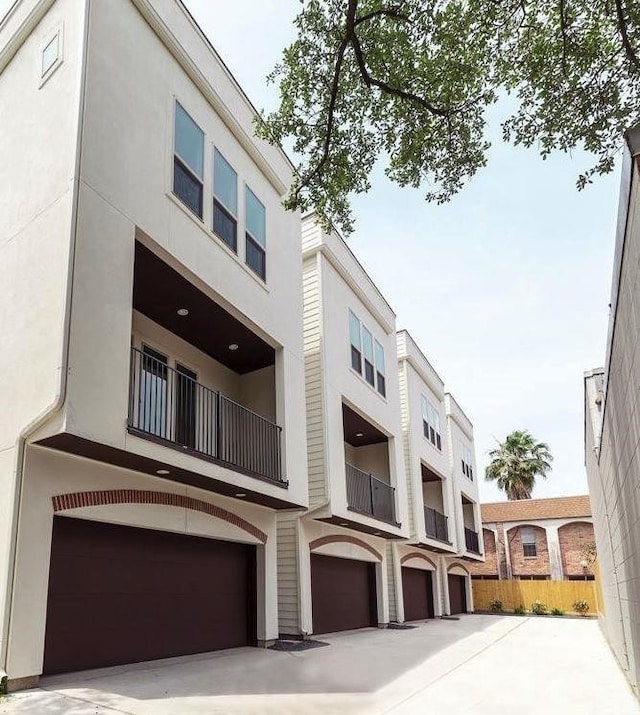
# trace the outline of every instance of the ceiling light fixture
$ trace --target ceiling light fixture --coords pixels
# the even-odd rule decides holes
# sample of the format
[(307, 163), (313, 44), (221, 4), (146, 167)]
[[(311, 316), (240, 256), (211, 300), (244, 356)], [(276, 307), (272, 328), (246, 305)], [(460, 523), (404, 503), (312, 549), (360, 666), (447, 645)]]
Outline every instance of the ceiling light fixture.
[(166, 475), (170, 474), (170, 471), (166, 469), (158, 469), (157, 471), (156, 469), (156, 474), (161, 475)]
[(186, 308), (180, 308), (177, 310), (177, 314), (182, 317), (189, 315), (189, 310)]
[(348, 523), (344, 522), (345, 523), (341, 523), (338, 525), (345, 527), (349, 526), (348, 525)]
[(239, 498), (241, 498), (246, 497), (246, 493), (236, 493), (235, 496)]
[(229, 344), (228, 349), (231, 351), (237, 351), (239, 348), (238, 344), (234, 343), (230, 343), (232, 344)]
[(359, 432), (354, 436), (358, 437), (362, 437), (364, 436), (362, 432)]

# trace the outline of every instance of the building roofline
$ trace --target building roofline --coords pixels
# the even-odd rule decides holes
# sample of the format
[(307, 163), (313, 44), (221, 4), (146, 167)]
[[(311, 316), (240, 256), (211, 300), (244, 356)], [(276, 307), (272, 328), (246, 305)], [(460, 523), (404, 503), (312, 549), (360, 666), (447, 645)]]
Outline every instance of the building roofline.
[[(333, 222), (331, 222), (332, 231), (339, 240), (344, 246), (356, 264), (364, 274), (371, 286), (392, 314), (395, 320), (397, 315), (367, 271), (357, 257)], [(301, 216), (301, 222), (313, 220), (317, 222), (317, 213), (314, 209)], [(309, 249), (310, 253), (320, 251), (324, 242)], [(324, 230), (320, 227), (322, 234), (325, 234)]]

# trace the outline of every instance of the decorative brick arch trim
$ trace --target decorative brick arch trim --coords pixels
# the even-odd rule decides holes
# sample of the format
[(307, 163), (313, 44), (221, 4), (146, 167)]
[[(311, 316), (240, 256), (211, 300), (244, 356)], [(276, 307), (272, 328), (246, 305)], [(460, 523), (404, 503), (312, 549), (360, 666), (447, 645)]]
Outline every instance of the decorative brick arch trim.
[(87, 507), (121, 504), (144, 504), (169, 506), (197, 511), (222, 520), (243, 530), (256, 538), (264, 544), (267, 540), (267, 534), (243, 518), (218, 506), (190, 497), (178, 494), (143, 490), (102, 490), (68, 493), (52, 497), (53, 507), (54, 512), (58, 512)]
[(452, 564), (446, 569), (448, 573), (454, 569), (455, 568), (459, 568), (465, 571), (466, 575), (468, 576), (470, 575), (470, 571), (462, 564), (457, 562)]
[(558, 532), (565, 528), (571, 526), (580, 525), (584, 525), (593, 527), (593, 521), (587, 521), (583, 518), (576, 518), (572, 520), (565, 523), (558, 527)]
[(311, 551), (322, 546), (332, 543), (350, 543), (358, 546), (364, 549), (373, 555), (377, 560), (382, 561), (383, 557), (377, 550), (364, 541), (352, 536), (344, 535), (328, 536), (322, 537), (310, 542), (309, 547)]
[(438, 570), (436, 566), (431, 559), (422, 553), (417, 551), (407, 554), (401, 558), (401, 564), (403, 564), (407, 561), (413, 558), (418, 558), (426, 561), (433, 566), (434, 570)]

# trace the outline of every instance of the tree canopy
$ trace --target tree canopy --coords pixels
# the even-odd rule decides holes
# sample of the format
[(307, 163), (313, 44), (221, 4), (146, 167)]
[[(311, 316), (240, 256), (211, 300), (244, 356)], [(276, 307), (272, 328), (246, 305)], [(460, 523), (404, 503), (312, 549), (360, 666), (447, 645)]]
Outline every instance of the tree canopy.
[(505, 492), (509, 500), (530, 499), (537, 477), (545, 478), (550, 470), (553, 459), (547, 444), (537, 441), (527, 430), (521, 431), (516, 430), (510, 433), (503, 442), (499, 443), (497, 448), (488, 452), (492, 462), (486, 468), (485, 477), (487, 481), (495, 481), (499, 489)]
[(427, 183), (427, 200), (447, 201), (485, 164), (489, 147), (486, 134), (486, 109), (505, 93), (515, 95), (518, 109), (503, 124), (504, 137), (518, 145), (537, 146), (544, 157), (553, 151), (582, 147), (596, 154), (595, 164), (577, 179), (581, 188), (596, 174), (612, 171), (622, 132), (640, 120), (640, 4), (635, 0), (329, 0), (302, 0), (302, 8), (296, 19), (297, 37), (269, 78), (280, 83), (280, 106), (258, 123), (258, 132), (274, 144), (290, 139), (301, 164), (285, 205), (300, 210), (315, 209), (326, 226), (332, 220), (348, 232), (353, 228), (348, 195), (367, 191), (374, 162), (381, 156), (387, 160), (386, 174), (401, 185), (417, 187)]

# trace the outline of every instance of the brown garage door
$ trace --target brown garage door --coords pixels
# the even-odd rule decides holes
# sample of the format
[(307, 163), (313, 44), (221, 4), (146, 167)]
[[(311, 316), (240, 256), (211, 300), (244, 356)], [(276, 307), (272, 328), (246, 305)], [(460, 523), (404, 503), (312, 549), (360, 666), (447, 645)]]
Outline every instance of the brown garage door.
[(255, 546), (61, 517), (54, 517), (45, 644), (44, 673), (55, 673), (156, 659), (246, 645), (255, 641)]
[(465, 588), (466, 577), (457, 575), (449, 574), (448, 579), (449, 592), (450, 610), (451, 615), (467, 612), (466, 601), (466, 586)]
[(377, 615), (375, 577), (375, 567), (373, 563), (312, 554), (311, 559), (312, 610), (314, 633), (324, 633), (373, 626), (377, 626)]
[(404, 616), (407, 621), (421, 620), (435, 617), (434, 616), (432, 580), (432, 572), (418, 569), (403, 567), (402, 572), (403, 601), (404, 605)]

